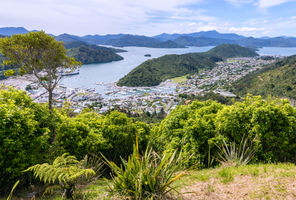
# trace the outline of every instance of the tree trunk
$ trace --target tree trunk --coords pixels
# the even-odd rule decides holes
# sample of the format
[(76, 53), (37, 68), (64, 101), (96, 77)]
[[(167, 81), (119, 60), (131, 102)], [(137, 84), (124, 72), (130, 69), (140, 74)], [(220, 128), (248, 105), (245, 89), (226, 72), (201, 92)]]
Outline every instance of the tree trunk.
[(49, 95), (48, 98), (48, 104), (50, 113), (52, 113), (52, 109), (53, 97), (53, 91), (52, 90), (48, 90)]
[[(53, 106), (52, 108), (53, 100), (53, 90), (48, 90), (49, 95), (48, 98), (48, 104), (50, 115), (53, 115)], [(55, 128), (55, 124), (52, 124), (51, 130), (52, 134), (52, 144), (56, 143), (55, 142), (56, 136)], [(52, 120), (54, 117), (55, 116), (52, 116)]]

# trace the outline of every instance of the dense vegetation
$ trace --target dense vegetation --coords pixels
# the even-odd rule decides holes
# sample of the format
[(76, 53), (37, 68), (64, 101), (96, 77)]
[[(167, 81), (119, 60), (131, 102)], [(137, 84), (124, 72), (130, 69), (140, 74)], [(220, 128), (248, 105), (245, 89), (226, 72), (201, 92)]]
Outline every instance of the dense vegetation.
[(73, 116), (73, 111), (67, 106), (59, 110), (55, 110), (51, 115), (45, 106), (32, 102), (31, 98), (24, 92), (9, 88), (2, 88), (0, 92), (1, 117), (0, 122), (0, 139), (1, 149), (0, 154), (1, 182), (1, 191), (6, 193), (16, 180), (20, 179), (22, 184), (40, 184), (26, 175), (22, 171), (33, 165), (44, 163), (51, 163), (56, 157), (66, 153), (74, 156), (79, 160), (83, 159), (85, 155), (94, 156), (102, 155), (111, 162), (117, 165), (121, 163), (121, 158), (126, 159), (134, 151), (133, 147), (138, 137), (139, 154), (145, 150), (148, 144), (159, 154), (176, 152), (181, 152), (182, 163), (188, 166), (196, 165), (202, 167), (218, 164), (215, 159), (219, 150), (216, 145), (223, 141), (240, 143), (243, 137), (249, 139), (247, 145), (254, 144), (258, 149), (252, 162), (294, 162), (296, 158), (295, 134), (296, 128), (296, 110), (285, 100), (264, 100), (259, 97), (248, 97), (241, 102), (236, 102), (231, 105), (221, 104), (211, 100), (203, 102), (195, 101), (188, 105), (179, 106), (174, 110), (159, 124), (151, 125), (128, 118), (125, 114), (114, 111), (106, 115), (101, 115), (89, 110)]
[(242, 47), (238, 45), (232, 44), (222, 44), (208, 51), (207, 54), (213, 55), (220, 58), (225, 59), (235, 57), (251, 57), (260, 56), (253, 50), (248, 48)]
[[(71, 48), (68, 49), (67, 55), (71, 57), (73, 57), (84, 64), (103, 63), (109, 62), (122, 60), (124, 58), (117, 54), (116, 54), (115, 50), (109, 48), (91, 45), (82, 44), (77, 47)], [(68, 46), (72, 46), (69, 43)]]
[(291, 56), (284, 59), (273, 64), (269, 65), (262, 69), (249, 74), (238, 81), (234, 85), (234, 92), (239, 95), (245, 95), (249, 93), (251, 94), (260, 95), (266, 97), (270, 95), (274, 96), (285, 97), (295, 100), (296, 94), (296, 64), (295, 66), (296, 60), (296, 56)]
[(158, 58), (147, 61), (131, 71), (128, 75), (119, 80), (117, 84), (120, 86), (155, 86), (168, 79), (189, 74), (197, 73), (199, 69), (212, 69), (215, 65), (215, 59), (199, 54), (190, 53), (192, 54), (176, 55), (168, 55)]
[(199, 69), (211, 69), (216, 65), (215, 62), (220, 61), (227, 58), (234, 57), (253, 57), (259, 55), (253, 51), (253, 50), (235, 45), (221, 45), (214, 48), (207, 52), (203, 53), (192, 53), (180, 55), (166, 55), (155, 59), (149, 60), (143, 63), (128, 74), (124, 77), (118, 81), (117, 85), (122, 86), (127, 86), (131, 87), (140, 86), (153, 86), (158, 85), (162, 82), (168, 79), (185, 75), (197, 73)]

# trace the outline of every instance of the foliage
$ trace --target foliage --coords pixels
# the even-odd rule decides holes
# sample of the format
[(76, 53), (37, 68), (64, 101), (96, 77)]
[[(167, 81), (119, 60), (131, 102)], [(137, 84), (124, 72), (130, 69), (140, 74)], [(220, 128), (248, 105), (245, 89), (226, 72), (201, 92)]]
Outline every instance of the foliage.
[(139, 136), (141, 145), (146, 146), (147, 144), (149, 132), (149, 127), (145, 123), (139, 122), (134, 122), (124, 114), (114, 111), (104, 116), (93, 112), (82, 113), (72, 118), (64, 117), (61, 123), (57, 125), (56, 148), (59, 151), (68, 152), (80, 159), (87, 154), (93, 154), (97, 155), (101, 152), (109, 159), (113, 161), (120, 161), (120, 157), (127, 158), (132, 152), (132, 146), (137, 133)]
[(76, 67), (80, 65), (80, 63), (76, 62), (74, 58), (68, 58), (66, 55), (66, 50), (61, 42), (57, 42), (53, 37), (46, 34), (42, 31), (38, 32), (32, 32), (25, 34), (14, 35), (10, 37), (0, 38), (0, 48), (2, 53), (5, 57), (4, 64), (16, 64), (21, 66), (21, 73), (32, 73), (37, 79), (40, 85), (48, 91), (49, 95), (49, 109), (52, 110), (52, 95), (53, 91), (57, 85), (61, 78), (59, 71), (60, 68), (71, 68)]
[(235, 93), (242, 96), (248, 94), (248, 93), (256, 95), (260, 95), (264, 97), (273, 96), (286, 97), (295, 100), (296, 92), (295, 80), (296, 78), (296, 56), (291, 56), (279, 61), (274, 64), (268, 65), (262, 69), (249, 74), (236, 82), (234, 85), (233, 89)]
[[(171, 151), (182, 148), (184, 152), (183, 154), (186, 158), (186, 154), (193, 155), (188, 165), (197, 164), (201, 166), (206, 166), (211, 163), (210, 156), (218, 157), (219, 148), (213, 148), (212, 144), (221, 141), (221, 136), (230, 141), (240, 145), (243, 137), (251, 141), (256, 137), (256, 145), (258, 145), (258, 150), (253, 159), (264, 162), (294, 162), (296, 159), (295, 155), (296, 147), (295, 143), (296, 123), (296, 109), (291, 106), (287, 100), (263, 100), (262, 98), (249, 96), (241, 102), (236, 102), (232, 105), (223, 105), (212, 101), (200, 102), (196, 101), (189, 105), (185, 105), (179, 106), (174, 110), (162, 121), (160, 125), (153, 128), (151, 141), (154, 147), (160, 151)], [(248, 144), (246, 148), (252, 148)]]
[(84, 64), (101, 63), (111, 62), (114, 61), (118, 61), (123, 59), (124, 58), (114, 52), (114, 50), (109, 48), (92, 45), (83, 44), (75, 48), (72, 48), (68, 49), (67, 55), (71, 57), (73, 57), (78, 61), (79, 61)]
[(189, 157), (187, 156), (192, 155), (189, 165), (198, 164), (203, 166), (207, 165), (208, 161), (209, 145), (207, 141), (215, 136), (215, 126), (214, 124), (217, 112), (223, 108), (222, 104), (210, 100), (203, 102), (195, 101), (191, 104), (187, 106), (185, 105), (179, 106), (175, 109), (163, 120), (159, 126), (153, 129), (153, 135), (154, 147), (162, 151), (167, 150), (172, 151), (176, 149), (182, 149), (184, 158)]
[(115, 177), (111, 180), (111, 184), (110, 188), (112, 192), (120, 194), (123, 197), (140, 200), (143, 199), (164, 199), (167, 194), (172, 190), (171, 184), (186, 174), (182, 172), (177, 173), (181, 168), (182, 164), (180, 156), (177, 156), (176, 152), (172, 153), (173, 154), (166, 153), (162, 156), (153, 151), (151, 148), (147, 147), (145, 152), (143, 156), (140, 156), (137, 142), (133, 149), (133, 154), (129, 157), (127, 161), (122, 159), (122, 166), (119, 166), (105, 158), (107, 165), (111, 168), (115, 175)]
[(50, 112), (43, 106), (33, 102), (31, 98), (23, 91), (14, 89), (10, 87), (6, 88), (2, 86), (0, 89), (0, 170), (0, 192), (7, 190), (7, 186), (16, 180), (21, 178), (22, 174), (21, 171), (33, 164), (44, 161), (47, 157), (46, 153), (49, 146), (49, 128), (54, 120), (50, 118)]
[(63, 155), (56, 158), (53, 162), (53, 164), (43, 163), (45, 164), (38, 164), (30, 167), (23, 172), (27, 172), (31, 171), (34, 172), (34, 176), (39, 179), (45, 183), (54, 184), (58, 183), (65, 191), (66, 197), (73, 199), (73, 194), (75, 190), (75, 186), (77, 182), (82, 176), (87, 178), (96, 174), (92, 169), (85, 169), (81, 167), (75, 156), (71, 156), (65, 152)]

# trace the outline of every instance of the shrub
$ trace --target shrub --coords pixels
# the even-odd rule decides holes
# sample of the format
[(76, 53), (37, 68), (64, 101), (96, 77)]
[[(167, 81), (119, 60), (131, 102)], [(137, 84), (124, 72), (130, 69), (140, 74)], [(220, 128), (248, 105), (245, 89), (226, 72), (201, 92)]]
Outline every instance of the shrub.
[(190, 165), (198, 163), (201, 166), (206, 166), (208, 163), (208, 159), (209, 147), (208, 140), (216, 136), (215, 126), (215, 122), (218, 111), (224, 107), (223, 105), (214, 101), (209, 100), (204, 102), (194, 101), (192, 104), (179, 106), (175, 109), (163, 120), (159, 126), (154, 128), (153, 131), (154, 138), (152, 139), (153, 145), (158, 151), (163, 151), (167, 150), (171, 152), (177, 149), (183, 149), (183, 155), (185, 158), (192, 155), (191, 159), (188, 164)]
[(56, 150), (70, 153), (71, 155), (75, 155), (78, 159), (82, 159), (87, 154), (97, 154), (102, 153), (109, 159), (116, 162), (120, 162), (120, 157), (127, 158), (131, 154), (135, 136), (138, 134), (140, 139), (140, 144), (146, 147), (150, 129), (145, 123), (139, 122), (134, 122), (124, 114), (114, 111), (105, 116), (92, 112), (81, 113), (75, 117), (71, 118), (64, 116), (61, 123), (59, 123), (57, 127), (56, 146)]
[(122, 159), (122, 164), (123, 165), (119, 166), (105, 158), (107, 165), (111, 168), (115, 175), (110, 182), (110, 190), (114, 193), (116, 193), (125, 198), (138, 199), (136, 200), (149, 199), (164, 199), (167, 194), (173, 189), (171, 186), (172, 183), (177, 180), (185, 174), (182, 172), (177, 173), (181, 168), (182, 164), (180, 161), (181, 157), (177, 156), (176, 152), (171, 154), (165, 153), (162, 157), (155, 152), (150, 148), (148, 146), (143, 156), (140, 156), (139, 151), (137, 143), (133, 149), (133, 154), (129, 157), (127, 161)]
[(45, 161), (47, 156), (46, 152), (49, 147), (49, 129), (47, 128), (50, 122), (47, 122), (50, 116), (48, 111), (42, 106), (36, 103), (32, 102), (32, 100), (25, 92), (11, 88), (4, 88), (2, 87), (0, 91), (0, 170), (0, 192), (7, 191), (9, 186), (18, 179), (23, 178), (23, 174), (21, 171), (32, 165), (41, 161)]

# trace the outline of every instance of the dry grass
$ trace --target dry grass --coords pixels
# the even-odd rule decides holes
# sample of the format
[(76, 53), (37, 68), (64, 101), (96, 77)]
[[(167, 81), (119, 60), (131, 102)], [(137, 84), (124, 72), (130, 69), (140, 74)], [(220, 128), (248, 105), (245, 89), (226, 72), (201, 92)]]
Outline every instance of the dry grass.
[[(208, 170), (195, 171), (186, 179), (191, 183), (184, 187), (181, 187), (179, 191), (182, 195), (182, 199), (187, 200), (195, 199), (196, 200), (247, 200), (262, 199), (271, 200), (275, 199), (288, 200), (296, 200), (296, 167), (291, 164), (287, 164), (273, 165), (270, 164), (266, 165), (251, 165), (239, 167), (231, 167)], [(195, 181), (191, 178), (195, 176)]]

